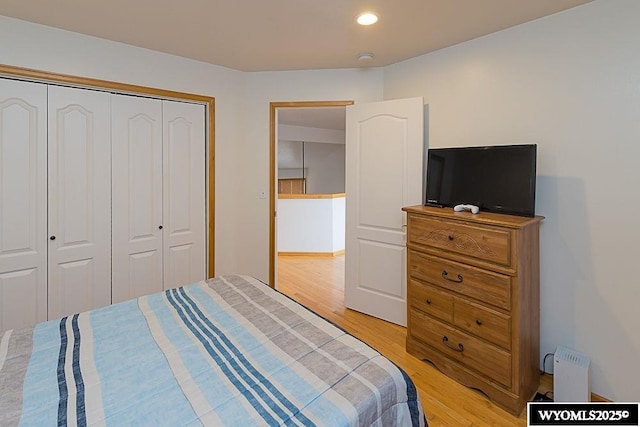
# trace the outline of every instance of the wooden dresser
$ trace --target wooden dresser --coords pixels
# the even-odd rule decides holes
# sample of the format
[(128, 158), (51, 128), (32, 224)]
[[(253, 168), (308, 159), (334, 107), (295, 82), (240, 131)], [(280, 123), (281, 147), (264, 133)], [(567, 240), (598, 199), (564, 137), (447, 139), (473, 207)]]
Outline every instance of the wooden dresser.
[(454, 212), (452, 208), (438, 208), (415, 206), (403, 208), (407, 213), (407, 289), (407, 351), (418, 358), (432, 362), (441, 371), (465, 385), (481, 390), (499, 405), (517, 416), (537, 390), (540, 378), (539, 347), (539, 225), (542, 217), (525, 217), (481, 212), (476, 215), (466, 212)]

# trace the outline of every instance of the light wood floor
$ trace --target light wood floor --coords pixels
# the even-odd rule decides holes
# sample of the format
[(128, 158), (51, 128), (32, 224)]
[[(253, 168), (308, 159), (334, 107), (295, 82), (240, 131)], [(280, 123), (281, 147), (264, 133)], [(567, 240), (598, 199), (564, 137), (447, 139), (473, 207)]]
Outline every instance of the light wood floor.
[(399, 366), (412, 378), (418, 390), (430, 426), (526, 426), (526, 407), (520, 417), (515, 417), (495, 405), (479, 392), (463, 386), (441, 373), (433, 366), (406, 353), (405, 348), (406, 328), (345, 308), (343, 303), (344, 283), (344, 256), (332, 257), (302, 256), (281, 256), (278, 260), (278, 276), (279, 290), (347, 331), (370, 345)]

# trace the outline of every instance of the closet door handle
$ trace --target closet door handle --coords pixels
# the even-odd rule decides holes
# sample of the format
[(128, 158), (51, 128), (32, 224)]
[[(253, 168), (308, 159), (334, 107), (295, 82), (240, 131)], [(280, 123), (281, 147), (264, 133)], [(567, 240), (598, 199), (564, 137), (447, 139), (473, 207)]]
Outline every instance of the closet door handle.
[(163, 229), (163, 226), (161, 225), (160, 224), (158, 228), (161, 230)]
[(55, 240), (56, 238), (56, 236), (55, 235), (51, 235), (50, 238), (50, 240)]

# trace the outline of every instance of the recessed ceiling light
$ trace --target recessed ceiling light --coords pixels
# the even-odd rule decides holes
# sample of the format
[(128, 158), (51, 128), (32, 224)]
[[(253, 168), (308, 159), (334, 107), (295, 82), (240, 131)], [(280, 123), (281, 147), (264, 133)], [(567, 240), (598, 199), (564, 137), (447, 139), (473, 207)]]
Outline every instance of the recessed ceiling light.
[(356, 19), (356, 22), (361, 25), (366, 26), (374, 24), (378, 21), (378, 17), (375, 13), (371, 12), (366, 12), (359, 14)]

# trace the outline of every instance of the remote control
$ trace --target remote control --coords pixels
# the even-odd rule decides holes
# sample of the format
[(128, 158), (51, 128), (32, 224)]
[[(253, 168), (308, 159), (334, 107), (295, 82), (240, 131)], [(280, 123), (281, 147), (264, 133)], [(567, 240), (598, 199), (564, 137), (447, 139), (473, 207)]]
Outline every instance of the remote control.
[(470, 211), (474, 214), (478, 214), (479, 210), (479, 207), (475, 205), (467, 204), (459, 204), (454, 207), (454, 211), (456, 212), (465, 211)]

